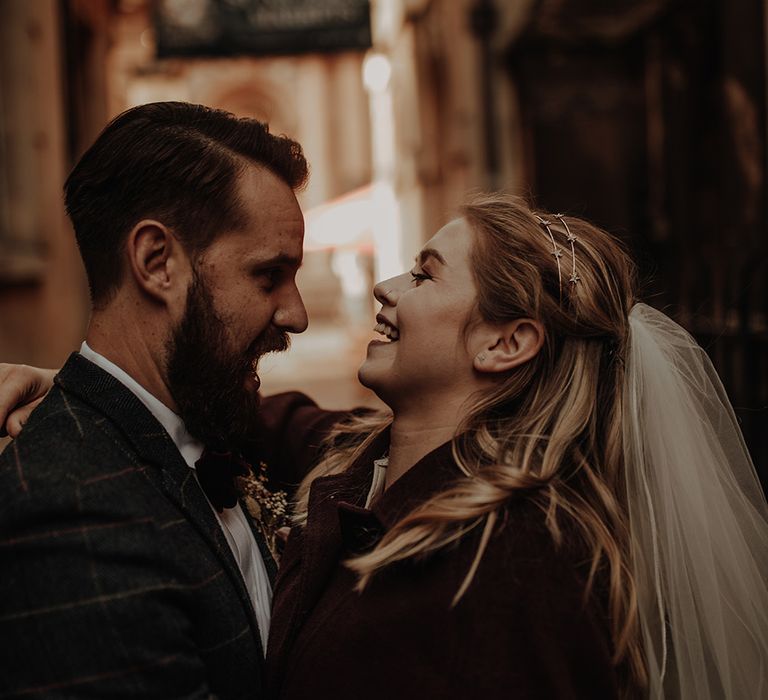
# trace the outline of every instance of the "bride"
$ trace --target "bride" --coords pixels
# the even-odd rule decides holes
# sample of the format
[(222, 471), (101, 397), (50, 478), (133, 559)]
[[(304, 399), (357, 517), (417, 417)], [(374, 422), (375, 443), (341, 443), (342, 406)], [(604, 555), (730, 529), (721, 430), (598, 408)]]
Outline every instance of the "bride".
[[(574, 697), (759, 698), (768, 695), (768, 509), (728, 400), (703, 350), (668, 317), (636, 301), (632, 262), (615, 238), (580, 219), (534, 211), (505, 195), (480, 195), (426, 244), (411, 272), (378, 284), (373, 292), (382, 306), (376, 328), (387, 340), (372, 342), (358, 377), (392, 409), (387, 414), (358, 416), (336, 426), (317, 465), (292, 465), (309, 472), (297, 490), (293, 520), (276, 585), (268, 659), (275, 698)], [(36, 397), (51, 379), (30, 369), (0, 407)], [(262, 409), (273, 440), (302, 440), (288, 420), (270, 418), (278, 403), (265, 398)]]

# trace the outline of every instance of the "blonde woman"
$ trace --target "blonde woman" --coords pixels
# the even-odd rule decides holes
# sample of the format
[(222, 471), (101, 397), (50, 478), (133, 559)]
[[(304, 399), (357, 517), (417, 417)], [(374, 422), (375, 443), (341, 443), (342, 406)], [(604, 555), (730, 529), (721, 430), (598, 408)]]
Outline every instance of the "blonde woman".
[(262, 419), (271, 444), (269, 466), (280, 473), (305, 473), (323, 455), (297, 490), (294, 516), (275, 589), (268, 657), (272, 697), (292, 698), (756, 698), (768, 695), (768, 509), (725, 394), (703, 351), (668, 317), (636, 302), (633, 265), (619, 243), (604, 231), (573, 217), (534, 212), (518, 200), (500, 194), (475, 197), (425, 245), (412, 271), (377, 285), (374, 292), (381, 305), (376, 328), (386, 339), (371, 344), (358, 376), (392, 411), (351, 419), (332, 430), (323, 453), (311, 448), (326, 414), (295, 395), (264, 400)]
[(474, 199), (426, 244), (411, 272), (378, 284), (373, 292), (381, 305), (377, 330), (388, 338), (371, 344), (358, 377), (391, 408), (391, 414), (361, 419), (338, 428), (330, 450), (301, 486), (275, 592), (268, 660), (275, 698), (606, 698), (610, 697), (753, 698), (768, 696), (767, 507), (726, 399), (702, 351), (683, 330), (661, 314), (636, 303), (633, 265), (615, 238), (582, 220), (530, 210), (516, 199), (491, 194)]

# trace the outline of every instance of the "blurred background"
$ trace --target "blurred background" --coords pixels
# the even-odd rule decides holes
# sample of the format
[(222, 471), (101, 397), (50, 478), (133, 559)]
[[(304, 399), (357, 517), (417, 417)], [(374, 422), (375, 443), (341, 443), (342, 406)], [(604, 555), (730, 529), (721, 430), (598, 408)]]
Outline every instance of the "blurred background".
[(643, 274), (645, 299), (683, 323), (708, 350), (723, 378), (765, 485), (768, 462), (768, 217), (766, 88), (768, 0), (310, 0), (0, 0), (0, 360), (58, 367), (81, 342), (89, 313), (84, 274), (62, 204), (61, 186), (70, 168), (111, 117), (134, 105), (163, 99), (198, 102), (269, 122), (273, 130), (301, 141), (311, 165), (311, 181), (299, 198), (307, 221), (306, 260), (299, 281), (311, 320), (309, 332), (295, 338), (289, 355), (266, 360), (262, 377), (266, 392), (299, 387), (330, 408), (376, 402), (355, 380), (373, 325), (372, 282), (407, 268), (420, 245), (448, 220), (468, 190), (502, 188), (526, 195), (542, 207), (586, 217), (624, 238), (636, 252)]

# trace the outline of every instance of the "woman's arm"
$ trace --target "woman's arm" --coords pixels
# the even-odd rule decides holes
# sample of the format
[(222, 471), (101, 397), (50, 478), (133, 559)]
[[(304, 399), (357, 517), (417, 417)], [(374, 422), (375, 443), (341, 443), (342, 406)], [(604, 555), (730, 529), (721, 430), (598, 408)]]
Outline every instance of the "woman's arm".
[(249, 460), (255, 463), (262, 461), (267, 465), (271, 486), (292, 491), (304, 477), (317, 463), (324, 450), (324, 442), (337, 422), (349, 416), (353, 411), (331, 411), (320, 408), (311, 398), (299, 392), (287, 392), (262, 398), (259, 415), (252, 437), (243, 448)]
[(17, 364), (0, 363), (0, 438), (9, 435), (15, 438), (19, 433), (30, 414), (42, 399), (52, 386), (54, 377), (58, 371)]

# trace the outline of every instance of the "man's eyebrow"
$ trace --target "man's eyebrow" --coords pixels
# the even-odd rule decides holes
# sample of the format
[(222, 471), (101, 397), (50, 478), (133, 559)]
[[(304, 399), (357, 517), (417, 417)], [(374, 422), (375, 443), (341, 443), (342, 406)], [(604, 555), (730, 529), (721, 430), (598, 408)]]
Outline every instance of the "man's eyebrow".
[(255, 268), (264, 268), (282, 266), (301, 266), (301, 259), (290, 255), (286, 253), (280, 253), (269, 258), (257, 258), (249, 261), (250, 265)]
[(422, 249), (416, 258), (416, 260), (421, 266), (425, 263), (427, 259), (432, 258), (436, 259), (440, 264), (447, 266), (447, 263), (444, 258), (440, 252), (433, 248), (426, 248)]

